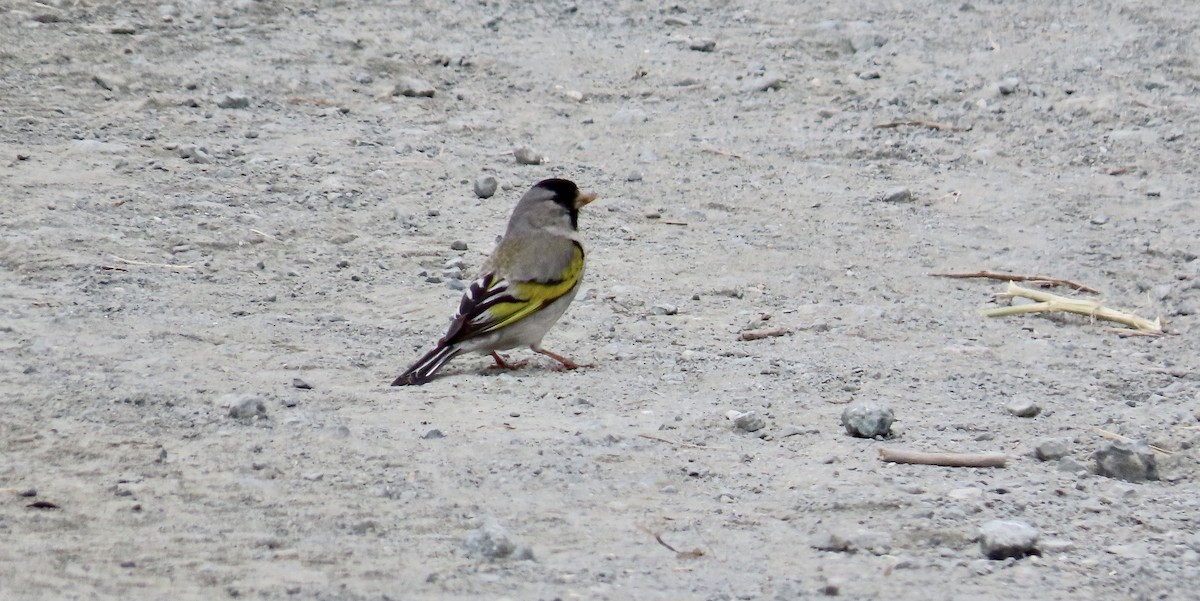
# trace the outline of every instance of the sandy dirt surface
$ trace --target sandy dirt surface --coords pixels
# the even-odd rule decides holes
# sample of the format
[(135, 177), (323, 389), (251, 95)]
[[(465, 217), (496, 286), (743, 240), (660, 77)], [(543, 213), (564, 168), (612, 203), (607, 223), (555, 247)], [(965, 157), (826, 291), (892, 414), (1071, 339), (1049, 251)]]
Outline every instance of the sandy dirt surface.
[[(1193, 599), (1200, 576), (1200, 396), (1200, 223), (1200, 4), (1192, 2), (673, 2), (198, 1), (0, 0), (0, 599), (800, 599)], [(543, 357), (512, 373), (489, 371), (486, 357), (461, 357), (426, 387), (390, 388), (387, 383), (443, 333), (463, 283), (484, 261), (517, 198), (536, 180), (564, 176), (602, 197), (581, 215), (590, 268), (578, 299), (544, 344), (594, 368), (562, 373)], [(932, 277), (930, 273), (987, 270), (1068, 278), (1097, 288), (1106, 304), (1167, 322), (1165, 337), (1123, 337), (1083, 316), (980, 317), (1003, 282)], [(1094, 474), (1093, 453), (1113, 443), (1095, 428), (1159, 445), (1158, 481), (1130, 482)], [(877, 448), (1008, 453), (1002, 470), (899, 465), (879, 461)], [(980, 526), (998, 518), (1036, 527), (1040, 556), (989, 561), (980, 550)], [(839, 423), (848, 402), (886, 403), (897, 416), (890, 440), (850, 438)], [(726, 414), (755, 411), (766, 427), (745, 433)], [(1056, 438), (1068, 457), (1039, 462), (1034, 448)], [(472, 184), (487, 175), (501, 183), (493, 198), (477, 198)], [(787, 335), (741, 342), (740, 331), (772, 327)], [(543, 155), (541, 165), (517, 164), (518, 146)], [(1037, 417), (1018, 417), (1008, 409), (1024, 402), (1041, 407)]]

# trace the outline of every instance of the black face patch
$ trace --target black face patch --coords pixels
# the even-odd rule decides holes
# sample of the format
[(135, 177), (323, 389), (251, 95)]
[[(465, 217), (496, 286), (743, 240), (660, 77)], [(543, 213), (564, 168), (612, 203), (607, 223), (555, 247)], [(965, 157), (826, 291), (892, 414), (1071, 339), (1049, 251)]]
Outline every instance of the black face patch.
[(539, 181), (534, 187), (544, 189), (552, 193), (554, 202), (566, 209), (570, 217), (572, 228), (577, 229), (578, 211), (575, 205), (579, 192), (577, 185), (570, 180), (555, 178)]

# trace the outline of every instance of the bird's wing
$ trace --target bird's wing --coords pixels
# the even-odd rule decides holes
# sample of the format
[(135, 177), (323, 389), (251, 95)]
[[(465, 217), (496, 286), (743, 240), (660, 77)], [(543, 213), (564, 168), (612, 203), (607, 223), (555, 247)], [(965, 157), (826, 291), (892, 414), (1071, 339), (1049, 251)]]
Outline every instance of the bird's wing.
[(506, 327), (540, 310), (570, 292), (578, 283), (583, 272), (584, 254), (581, 246), (576, 242), (572, 259), (564, 270), (552, 278), (525, 280), (508, 279), (500, 276), (494, 271), (489, 271), (471, 283), (461, 300), (458, 310), (443, 341), (451, 344)]

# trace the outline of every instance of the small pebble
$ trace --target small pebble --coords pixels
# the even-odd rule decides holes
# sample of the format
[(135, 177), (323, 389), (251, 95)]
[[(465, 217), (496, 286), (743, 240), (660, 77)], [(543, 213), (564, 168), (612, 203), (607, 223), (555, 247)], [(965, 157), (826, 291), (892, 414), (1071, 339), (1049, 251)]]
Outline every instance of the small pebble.
[(18, 492), (17, 495), (21, 497), (36, 497), (38, 493), (36, 488), (28, 488)]
[(898, 187), (886, 191), (879, 195), (876, 200), (883, 202), (895, 203), (910, 202), (914, 199), (911, 190), (905, 187)]
[(245, 94), (238, 92), (231, 92), (222, 96), (217, 102), (218, 107), (225, 109), (243, 109), (250, 107), (250, 99)]
[(433, 86), (427, 82), (413, 77), (404, 76), (399, 78), (392, 92), (392, 96), (419, 97), (425, 97), (432, 98), (435, 94), (435, 90)]
[(757, 412), (753, 411), (743, 412), (732, 410), (727, 413), (727, 417), (733, 421), (735, 427), (746, 432), (755, 432), (763, 429), (766, 425), (766, 421)]
[(1041, 411), (1041, 407), (1037, 405), (1034, 401), (1027, 399), (1018, 399), (1009, 403), (1006, 408), (1009, 413), (1017, 417), (1026, 418), (1036, 417)]
[(1039, 554), (1036, 545), (1039, 535), (1038, 530), (1029, 524), (1013, 520), (994, 520), (984, 524), (980, 529), (980, 544), (982, 552), (987, 558), (995, 560), (1013, 558), (1019, 558)]
[(869, 80), (880, 79), (881, 75), (878, 70), (867, 70), (859, 73), (858, 77), (863, 80)]
[(841, 416), (841, 421), (847, 432), (855, 437), (868, 438), (887, 435), (894, 420), (894, 415), (891, 409), (883, 405), (870, 402), (856, 402), (846, 407)]
[(678, 314), (678, 309), (675, 305), (667, 303), (656, 303), (651, 307), (650, 312), (651, 315), (666, 316)]
[(639, 182), (643, 180), (643, 176), (641, 172), (637, 171), (633, 171), (628, 173), (625, 178), (627, 182)]
[(473, 190), (476, 196), (482, 199), (490, 198), (496, 193), (498, 186), (498, 182), (496, 178), (492, 176), (483, 176), (475, 179), (473, 186)]
[(1099, 475), (1123, 480), (1131, 482), (1138, 482), (1150, 480), (1159, 480), (1156, 459), (1153, 452), (1145, 442), (1140, 440), (1129, 442), (1114, 442), (1106, 447), (1096, 451), (1093, 455), (1096, 467), (1095, 473)]
[(460, 251), (464, 251), (468, 250), (468, 246), (466, 242), (459, 240), (454, 240), (450, 246), (451, 250)]
[(1097, 214), (1090, 219), (1090, 223), (1094, 225), (1104, 225), (1108, 223), (1110, 219), (1107, 215), (1101, 214)]
[(690, 50), (702, 52), (712, 52), (715, 48), (716, 43), (715, 40), (704, 38), (694, 39), (689, 42), (688, 47)]
[(299, 389), (308, 390), (312, 389), (312, 385), (300, 378), (294, 378), (292, 382), (292, 387)]
[(513, 153), (515, 159), (518, 164), (527, 165), (540, 165), (543, 161), (543, 156), (530, 148), (524, 146), (514, 150)]
[(507, 531), (496, 523), (489, 523), (477, 529), (468, 532), (464, 540), (464, 546), (469, 556), (483, 559), (494, 560), (503, 559), (511, 557), (518, 559), (533, 559), (532, 550), (527, 547), (519, 546), (513, 541)]
[(1021, 83), (1018, 78), (1008, 78), (998, 83), (998, 90), (1001, 95), (1011, 95), (1017, 91)]
[(448, 289), (456, 291), (462, 291), (465, 289), (465, 285), (461, 279), (447, 279), (446, 284)]
[(741, 87), (741, 91), (745, 93), (762, 92), (779, 89), (783, 87), (787, 80), (783, 76), (772, 73), (768, 73), (759, 77), (748, 79)]
[(1062, 438), (1051, 438), (1040, 441), (1037, 445), (1034, 454), (1037, 459), (1041, 461), (1056, 461), (1071, 454), (1071, 445), (1069, 440)]
[(439, 429), (434, 428), (428, 431), (420, 438), (430, 440), (433, 439), (440, 439), (445, 437), (444, 433)]
[(360, 84), (371, 84), (374, 80), (372, 76), (368, 73), (363, 72), (356, 75), (355, 77), (355, 81)]
[(230, 417), (238, 419), (247, 419), (266, 416), (266, 409), (263, 400), (256, 395), (252, 394), (246, 394), (244, 395), (234, 395), (236, 397), (230, 405), (229, 412)]
[(1088, 468), (1081, 462), (1070, 456), (1062, 457), (1058, 462), (1057, 469), (1064, 472), (1079, 474), (1088, 472)]
[(649, 115), (643, 110), (639, 108), (626, 108), (617, 109), (609, 119), (609, 124), (615, 126), (624, 126), (640, 124), (649, 120)]

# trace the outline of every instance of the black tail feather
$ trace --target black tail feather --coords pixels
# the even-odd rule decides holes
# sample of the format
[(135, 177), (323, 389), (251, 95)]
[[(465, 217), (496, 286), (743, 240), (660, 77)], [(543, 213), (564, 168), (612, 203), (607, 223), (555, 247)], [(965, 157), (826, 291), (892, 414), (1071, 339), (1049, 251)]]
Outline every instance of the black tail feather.
[(447, 363), (461, 352), (453, 346), (446, 345), (440, 344), (418, 360), (403, 373), (392, 382), (391, 386), (420, 385), (427, 383)]

